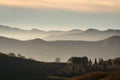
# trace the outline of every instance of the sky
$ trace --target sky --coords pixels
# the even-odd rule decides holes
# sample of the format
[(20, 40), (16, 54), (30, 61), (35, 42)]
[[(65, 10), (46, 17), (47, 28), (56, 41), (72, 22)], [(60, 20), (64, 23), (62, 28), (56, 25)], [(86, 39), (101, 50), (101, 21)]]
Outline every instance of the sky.
[(120, 0), (0, 0), (0, 24), (3, 25), (25, 29), (37, 28), (43, 30), (61, 30), (78, 29), (83, 29), (93, 28), (102, 30), (107, 29), (120, 29)]

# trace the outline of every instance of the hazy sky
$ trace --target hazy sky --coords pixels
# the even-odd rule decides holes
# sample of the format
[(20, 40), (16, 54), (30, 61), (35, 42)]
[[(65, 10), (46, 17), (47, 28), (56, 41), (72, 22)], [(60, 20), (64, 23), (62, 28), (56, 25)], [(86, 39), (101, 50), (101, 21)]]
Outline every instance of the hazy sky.
[(38, 28), (44, 30), (49, 30), (51, 29), (58, 30), (56, 29), (65, 30), (76, 28), (81, 29), (93, 28), (100, 29), (107, 29), (109, 28), (120, 29), (120, 0), (0, 0), (0, 24), (5, 25), (21, 28), (28, 29), (34, 28)]

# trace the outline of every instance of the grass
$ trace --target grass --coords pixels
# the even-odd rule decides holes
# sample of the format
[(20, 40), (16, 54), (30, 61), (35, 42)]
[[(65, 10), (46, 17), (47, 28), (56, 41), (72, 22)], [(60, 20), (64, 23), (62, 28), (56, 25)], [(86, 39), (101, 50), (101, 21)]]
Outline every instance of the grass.
[(70, 80), (120, 80), (120, 71), (114, 71), (110, 72), (94, 72), (90, 73), (80, 76), (69, 79)]
[(47, 80), (68, 80), (70, 78), (63, 77), (59, 77), (51, 76), (46, 77), (49, 79)]

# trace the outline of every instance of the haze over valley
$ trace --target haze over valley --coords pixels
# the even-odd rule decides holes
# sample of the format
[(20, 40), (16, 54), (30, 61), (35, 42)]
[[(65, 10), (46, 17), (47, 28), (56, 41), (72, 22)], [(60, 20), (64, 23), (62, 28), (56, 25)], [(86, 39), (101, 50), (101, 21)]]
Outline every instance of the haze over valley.
[(93, 29), (91, 28), (86, 30), (74, 29), (66, 31), (58, 30), (53, 30), (47, 31), (36, 29), (26, 30), (18, 28), (0, 25), (0, 36), (4, 36), (6, 37), (13, 38), (21, 40), (27, 40), (31, 39), (40, 38), (44, 40), (50, 41), (61, 40), (80, 40), (89, 41), (93, 41), (102, 40), (112, 36), (120, 36), (120, 30), (118, 29), (113, 29), (101, 30)]
[(120, 80), (120, 0), (0, 0), (0, 80)]
[(69, 57), (74, 56), (88, 56), (93, 59), (96, 58), (101, 57), (105, 59), (112, 58), (119, 56), (120, 56), (120, 49), (119, 51), (120, 43), (120, 36), (113, 36), (106, 39), (98, 41), (74, 41), (70, 40), (66, 41), (46, 41), (38, 38), (36, 39), (29, 40), (23, 41), (15, 39), (3, 37), (0, 37), (0, 51), (8, 53), (10, 52), (15, 53), (21, 54), (27, 57), (32, 57), (37, 60), (42, 61), (49, 61), (53, 62), (56, 57), (60, 57), (61, 59), (61, 61), (66, 62)]

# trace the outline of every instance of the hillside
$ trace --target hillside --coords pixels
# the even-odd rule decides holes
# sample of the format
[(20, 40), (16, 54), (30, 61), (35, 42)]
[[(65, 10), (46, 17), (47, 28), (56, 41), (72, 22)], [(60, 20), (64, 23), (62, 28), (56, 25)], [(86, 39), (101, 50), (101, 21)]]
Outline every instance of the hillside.
[[(13, 55), (12, 53), (10, 54), (5, 54), (0, 52), (0, 79), (9, 80), (100, 80), (98, 79), (107, 80), (119, 80), (120, 78), (120, 61), (120, 57), (119, 57), (112, 59), (107, 60), (102, 62), (102, 64), (100, 65), (100, 62), (98, 62), (98, 66), (97, 69), (94, 65), (96, 63), (93, 63), (90, 68), (90, 69), (91, 70), (86, 73), (82, 74), (79, 76), (77, 74), (73, 76), (74, 75), (69, 73), (71, 73), (71, 70), (67, 69), (68, 68), (72, 69), (74, 73), (74, 69), (69, 67), (73, 66), (75, 67), (75, 65), (71, 65), (71, 63), (56, 63), (35, 61), (35, 60), (22, 57)], [(100, 66), (102, 66), (104, 67), (104, 63), (107, 65), (104, 71), (104, 73), (100, 68)], [(113, 61), (113, 65), (109, 64), (109, 60)], [(67, 71), (68, 73), (69, 74), (64, 73), (63, 70)], [(80, 69), (81, 69), (83, 69), (81, 65), (79, 65)], [(84, 64), (84, 69), (85, 67), (85, 65)], [(88, 65), (86, 65), (86, 66), (90, 66)], [(80, 72), (81, 74), (82, 70)], [(90, 71), (93, 70), (92, 72)], [(74, 77), (77, 76), (79, 77)], [(80, 57), (79, 59), (81, 59)], [(88, 70), (87, 68), (86, 70)], [(72, 75), (72, 79), (71, 77)], [(95, 69), (97, 70), (94, 70)], [(62, 76), (64, 77), (61, 77)]]
[[(53, 79), (48, 79), (48, 76), (57, 76), (58, 74), (57, 75), (57, 70), (58, 70), (64, 67), (65, 65), (66, 67), (66, 63), (48, 63), (40, 62), (28, 59), (25, 59), (17, 57), (6, 55), (2, 53), (0, 53), (0, 79), (7, 80), (55, 80)], [(60, 80), (59, 78), (58, 80)]]
[(68, 58), (72, 56), (87, 56), (92, 58), (96, 58), (101, 57), (106, 58), (104, 59), (112, 58), (120, 56), (120, 49), (119, 51), (120, 43), (120, 37), (118, 36), (115, 36), (108, 38), (104, 40), (98, 41), (91, 41), (93, 42), (89, 41), (45, 41), (41, 39), (35, 39), (26, 41), (22, 41), (9, 38), (1, 37), (0, 38), (0, 51), (7, 53), (12, 52), (18, 54), (18, 53), (28, 57), (33, 57), (35, 59), (45, 61), (54, 61), (56, 57), (60, 57), (62, 61), (67, 61)]
[(75, 77), (69, 80), (120, 80), (120, 71), (113, 71), (111, 72), (94, 72), (86, 74), (81, 76)]

